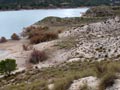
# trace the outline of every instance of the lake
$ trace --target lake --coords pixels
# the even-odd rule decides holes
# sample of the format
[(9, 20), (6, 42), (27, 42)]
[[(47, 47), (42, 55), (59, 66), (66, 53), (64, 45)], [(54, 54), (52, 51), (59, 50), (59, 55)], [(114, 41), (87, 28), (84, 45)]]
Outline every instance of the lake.
[(45, 9), (31, 10), (27, 10), (11, 11), (0, 11), (0, 37), (3, 36), (7, 37), (5, 38), (10, 38), (10, 37), (14, 32), (16, 33), (20, 33), (24, 27), (26, 27), (33, 24), (38, 21), (46, 17), (50, 16), (65, 17), (80, 17), (82, 14), (83, 13), (87, 11), (89, 9), (87, 8), (74, 8), (70, 9)]

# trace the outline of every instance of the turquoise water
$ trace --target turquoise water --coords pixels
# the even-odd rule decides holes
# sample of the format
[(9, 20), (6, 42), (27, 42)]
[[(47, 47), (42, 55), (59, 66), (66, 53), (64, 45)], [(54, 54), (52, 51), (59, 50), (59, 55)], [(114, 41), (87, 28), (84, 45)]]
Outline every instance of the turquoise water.
[(88, 8), (75, 8), (71, 9), (47, 9), (31, 10), (27, 10), (11, 11), (1, 11), (0, 14), (0, 37), (3, 36), (7, 37), (5, 38), (10, 38), (11, 34), (15, 33), (13, 32), (17, 33), (20, 33), (24, 27), (26, 27), (33, 24), (38, 21), (48, 16), (66, 17), (77, 17), (81, 16), (81, 14), (85, 12)]

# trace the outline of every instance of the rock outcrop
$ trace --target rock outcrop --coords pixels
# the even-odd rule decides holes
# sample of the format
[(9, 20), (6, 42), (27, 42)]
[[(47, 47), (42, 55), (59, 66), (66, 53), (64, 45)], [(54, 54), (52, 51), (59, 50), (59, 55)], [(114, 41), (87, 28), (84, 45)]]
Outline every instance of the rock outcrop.
[(89, 76), (91, 77), (88, 77), (82, 78), (78, 80), (74, 80), (69, 89), (67, 90), (83, 90), (82, 87), (87, 86), (85, 87), (89, 89), (87, 90), (97, 90), (99, 82), (99, 80), (95, 77)]
[(70, 30), (64, 32), (59, 35), (59, 36), (63, 41), (66, 38), (71, 37), (75, 37), (77, 42), (75, 46), (76, 47), (71, 48), (71, 55), (69, 56), (77, 58), (81, 57), (88, 58), (102, 59), (112, 58), (116, 59), (116, 60), (120, 58), (120, 17), (115, 17), (115, 18), (107, 20), (107, 21), (102, 22), (94, 23), (80, 27)]

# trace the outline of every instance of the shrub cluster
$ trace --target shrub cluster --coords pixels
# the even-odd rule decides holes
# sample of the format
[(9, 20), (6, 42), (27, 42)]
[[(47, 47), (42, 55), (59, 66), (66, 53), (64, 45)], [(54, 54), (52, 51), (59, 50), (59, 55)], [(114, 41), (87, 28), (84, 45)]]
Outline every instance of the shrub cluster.
[(8, 40), (4, 37), (1, 37), (0, 39), (0, 43), (6, 42)]
[(26, 28), (24, 32), (23, 31), (24, 36), (25, 36), (29, 37), (27, 38), (30, 39), (31, 44), (38, 44), (38, 43), (52, 40), (58, 38), (58, 34), (57, 33), (49, 32), (48, 31), (48, 27), (42, 27), (36, 26), (38, 27), (32, 26), (27, 28)]
[(34, 64), (38, 64), (38, 63), (43, 61), (47, 59), (47, 56), (45, 52), (43, 51), (36, 50), (34, 49), (30, 56), (29, 62)]
[(39, 33), (39, 35), (33, 35), (30, 39), (31, 44), (39, 44), (37, 43), (48, 41), (53, 40), (59, 37), (58, 36), (56, 33), (49, 33), (51, 32), (47, 33), (43, 32), (44, 33)]

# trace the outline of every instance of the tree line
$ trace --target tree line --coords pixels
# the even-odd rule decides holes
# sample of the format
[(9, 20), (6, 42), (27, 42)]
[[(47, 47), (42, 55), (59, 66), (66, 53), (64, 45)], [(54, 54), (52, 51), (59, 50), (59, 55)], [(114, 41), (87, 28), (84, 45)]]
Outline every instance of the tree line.
[(86, 6), (90, 6), (105, 5), (110, 5), (111, 1), (109, 0), (0, 0), (0, 9), (2, 10), (17, 9), (25, 9), (40, 8), (53, 8), (62, 7), (60, 8), (65, 7), (75, 7)]

